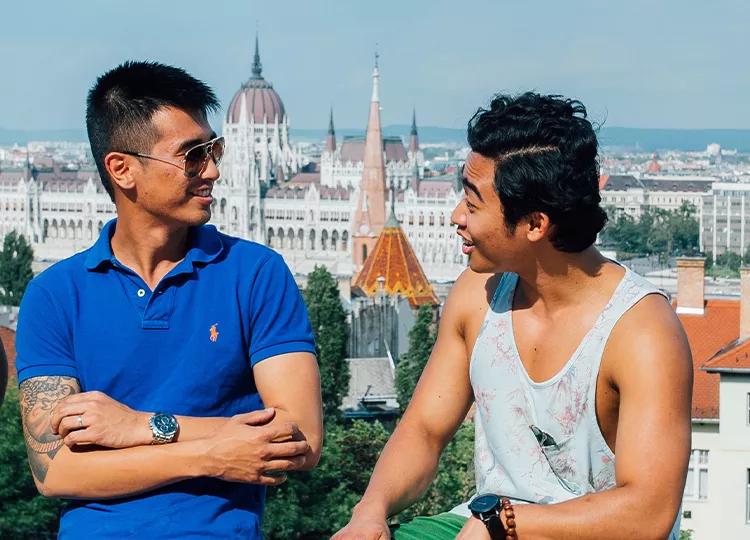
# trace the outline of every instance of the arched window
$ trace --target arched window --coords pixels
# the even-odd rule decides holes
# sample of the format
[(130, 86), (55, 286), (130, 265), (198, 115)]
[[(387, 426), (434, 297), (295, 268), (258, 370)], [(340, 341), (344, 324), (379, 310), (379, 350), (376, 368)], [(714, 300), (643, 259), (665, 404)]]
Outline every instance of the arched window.
[(368, 254), (367, 245), (365, 244), (363, 244), (362, 249), (362, 264), (364, 264), (367, 259)]
[(344, 230), (342, 234), (341, 241), (341, 251), (346, 251), (348, 247), (348, 240), (349, 234), (348, 236), (348, 231)]
[(295, 247), (295, 234), (292, 228), (289, 228), (287, 232), (287, 238), (288, 248), (290, 249), (294, 249)]
[(269, 227), (267, 233), (267, 238), (268, 246), (273, 248), (274, 247), (274, 239), (275, 241), (274, 235), (275, 237), (273, 228)]
[(299, 228), (297, 235), (297, 249), (302, 250), (304, 250), (304, 233), (303, 229)]
[(308, 247), (311, 251), (316, 249), (316, 234), (314, 229), (311, 229), (309, 235), (309, 240)]
[(324, 229), (321, 233), (321, 249), (326, 252), (328, 245), (328, 231)]
[(339, 235), (338, 231), (334, 230), (331, 235), (331, 249), (332, 251), (336, 251), (338, 246), (339, 236)]

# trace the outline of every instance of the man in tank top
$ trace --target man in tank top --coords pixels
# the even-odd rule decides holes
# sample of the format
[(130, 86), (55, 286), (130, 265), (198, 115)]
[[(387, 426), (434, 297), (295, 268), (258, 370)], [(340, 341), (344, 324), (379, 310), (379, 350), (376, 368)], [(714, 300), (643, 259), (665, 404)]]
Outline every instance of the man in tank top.
[[(593, 245), (607, 218), (600, 205), (597, 139), (581, 102), (529, 93), (517, 97), (495, 96), (488, 109), (480, 109), (469, 122), (468, 137), (471, 148), (463, 170), (464, 197), (452, 215), (471, 267), (458, 278), (445, 304), (436, 345), (403, 418), (382, 453), (367, 490), (347, 526), (334, 536), (335, 540), (433, 539), (456, 538), (464, 540), (496, 538), (601, 540), (678, 538), (679, 512), (689, 454), (692, 366), (686, 336), (668, 301), (645, 280), (602, 256)], [(478, 497), (442, 515), (418, 519), (389, 531), (386, 520), (418, 499), (433, 479), (441, 452), (475, 402), (475, 467)]]

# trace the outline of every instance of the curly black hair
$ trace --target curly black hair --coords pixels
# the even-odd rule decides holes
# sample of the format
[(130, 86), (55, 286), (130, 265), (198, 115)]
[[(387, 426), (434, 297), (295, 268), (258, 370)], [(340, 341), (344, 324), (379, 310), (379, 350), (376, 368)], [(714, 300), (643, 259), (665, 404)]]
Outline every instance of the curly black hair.
[(582, 102), (555, 95), (544, 95), (528, 92), (517, 96), (495, 95), (488, 109), (480, 108), (468, 122), (468, 141), (472, 150), (495, 161), (494, 186), (503, 206), (506, 227), (513, 231), (520, 220), (534, 212), (544, 212), (554, 226), (550, 240), (555, 248), (564, 252), (580, 252), (593, 244), (607, 220), (606, 212), (600, 207), (598, 149), (596, 134)]

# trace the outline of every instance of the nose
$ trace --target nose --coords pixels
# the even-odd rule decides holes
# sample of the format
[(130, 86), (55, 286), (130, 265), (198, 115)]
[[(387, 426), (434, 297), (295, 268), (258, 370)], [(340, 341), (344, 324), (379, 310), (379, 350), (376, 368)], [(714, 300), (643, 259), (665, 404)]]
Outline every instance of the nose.
[(451, 224), (459, 227), (457, 228), (465, 228), (467, 219), (466, 218), (466, 210), (463, 198), (457, 205), (453, 211), (451, 215)]
[(216, 163), (212, 156), (208, 155), (206, 161), (207, 161), (201, 178), (207, 180), (214, 182), (218, 181), (220, 177), (220, 172)]

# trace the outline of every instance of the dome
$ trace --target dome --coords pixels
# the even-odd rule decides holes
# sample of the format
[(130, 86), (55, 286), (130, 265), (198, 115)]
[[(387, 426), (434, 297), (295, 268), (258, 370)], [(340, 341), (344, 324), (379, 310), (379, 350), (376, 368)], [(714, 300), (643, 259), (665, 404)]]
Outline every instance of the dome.
[(281, 123), (286, 115), (282, 100), (271, 84), (262, 77), (262, 67), (259, 55), (257, 37), (256, 39), (254, 60), (252, 71), (252, 75), (241, 87), (231, 100), (227, 113), (226, 123), (239, 123), (242, 119), (242, 109), (244, 104), (246, 115), (245, 121), (260, 124), (266, 122), (273, 124), (276, 119)]

